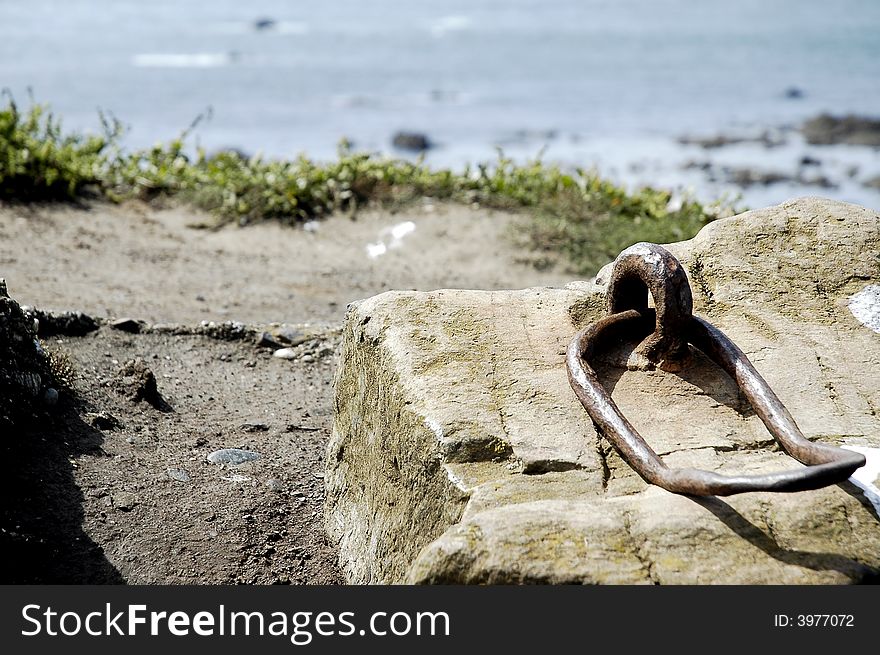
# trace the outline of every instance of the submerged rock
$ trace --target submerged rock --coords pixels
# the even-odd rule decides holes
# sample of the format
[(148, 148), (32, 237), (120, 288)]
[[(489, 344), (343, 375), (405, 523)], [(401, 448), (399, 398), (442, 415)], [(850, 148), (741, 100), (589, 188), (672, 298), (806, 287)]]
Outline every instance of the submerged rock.
[(431, 148), (433, 144), (426, 134), (414, 132), (397, 132), (392, 139), (392, 144), (396, 149), (418, 152), (422, 152)]
[(863, 182), (863, 186), (870, 188), (876, 189), (880, 190), (880, 175), (868, 179)]
[[(356, 583), (843, 583), (876, 580), (880, 572), (880, 522), (872, 504), (859, 487), (845, 484), (794, 494), (750, 493), (720, 499), (678, 496), (643, 481), (598, 433), (567, 383), (564, 351), (577, 330), (605, 315), (606, 268), (594, 282), (579, 282), (562, 289), (484, 292), (480, 291), (388, 292), (353, 305), (347, 314), (336, 382), (336, 413), (326, 459), (326, 528), (339, 547), (341, 566), (349, 582)], [(818, 199), (805, 199), (712, 222), (692, 240), (668, 246), (689, 273), (696, 314), (707, 318), (744, 350), (811, 440), (861, 448), (880, 448), (879, 377), (880, 339), (846, 304), (867, 285), (880, 283), (880, 215), (862, 207)], [(615, 351), (599, 373), (621, 410), (669, 465), (748, 474), (801, 466), (781, 452), (730, 377), (696, 351), (679, 372), (627, 370)]]
[(836, 117), (826, 113), (805, 122), (802, 127), (802, 131), (807, 142), (816, 145), (846, 144), (851, 145), (862, 145), (880, 147), (880, 119), (851, 115)]

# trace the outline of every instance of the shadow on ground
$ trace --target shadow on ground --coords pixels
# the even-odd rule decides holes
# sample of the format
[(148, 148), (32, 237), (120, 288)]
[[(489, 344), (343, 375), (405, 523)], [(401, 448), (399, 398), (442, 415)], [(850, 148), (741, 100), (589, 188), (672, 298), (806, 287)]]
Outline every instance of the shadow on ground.
[(0, 576), (0, 584), (124, 584), (125, 580), (105, 556), (102, 548), (86, 535), (83, 529), (83, 496), (73, 477), (79, 455), (102, 453), (103, 434), (82, 421), (76, 408), (68, 401), (62, 400), (61, 410), (39, 424), (20, 430), (13, 429), (4, 434), (0, 448), (5, 465), (0, 486), (0, 548), (6, 561)]

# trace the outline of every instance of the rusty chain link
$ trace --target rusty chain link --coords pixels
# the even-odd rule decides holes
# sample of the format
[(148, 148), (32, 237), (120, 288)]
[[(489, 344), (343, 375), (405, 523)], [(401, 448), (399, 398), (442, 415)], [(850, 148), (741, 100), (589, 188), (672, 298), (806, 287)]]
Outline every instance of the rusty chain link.
[[(726, 495), (755, 491), (793, 492), (814, 489), (843, 481), (866, 462), (859, 453), (808, 440), (802, 433), (791, 415), (741, 350), (719, 330), (703, 319), (692, 315), (692, 294), (683, 267), (671, 253), (656, 244), (639, 243), (623, 251), (615, 261), (607, 292), (609, 315), (579, 332), (568, 347), (567, 366), (570, 385), (599, 430), (644, 480), (675, 493), (694, 495)], [(654, 365), (672, 365), (686, 358), (690, 344), (704, 353), (730, 375), (769, 431), (785, 452), (808, 467), (759, 475), (727, 476), (700, 469), (668, 467), (627, 420), (603, 386), (590, 364), (595, 354), (626, 337), (637, 339), (646, 336), (634, 352)], [(648, 308), (648, 293), (653, 297), (655, 308)]]

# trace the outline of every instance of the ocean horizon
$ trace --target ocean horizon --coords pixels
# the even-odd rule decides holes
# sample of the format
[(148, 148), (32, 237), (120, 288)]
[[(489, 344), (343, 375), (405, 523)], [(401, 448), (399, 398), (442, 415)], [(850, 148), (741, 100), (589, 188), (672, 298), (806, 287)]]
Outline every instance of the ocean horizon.
[[(98, 110), (110, 112), (129, 127), (125, 143), (134, 149), (174, 138), (198, 116), (206, 115), (191, 135), (191, 143), (212, 150), (230, 148), (271, 157), (333, 158), (340, 139), (348, 139), (356, 149), (414, 157), (393, 147), (392, 137), (401, 130), (425, 135), (434, 146), (423, 155), (429, 165), (454, 167), (495, 159), (498, 149), (517, 161), (539, 157), (564, 166), (591, 168), (626, 185), (668, 187), (706, 201), (739, 196), (743, 205), (760, 206), (802, 195), (822, 195), (880, 208), (880, 189), (867, 184), (880, 176), (880, 149), (864, 146), (806, 144), (797, 127), (818, 114), (880, 116), (880, 2), (849, 0), (829, 5), (815, 1), (741, 2), (665, 0), (445, 1), (425, 5), (392, 0), (365, 3), (337, 0), (306, 7), (281, 0), (193, 2), (116, 0), (112, 2), (6, 1), (0, 4), (0, 83), (23, 105), (32, 97), (51, 106), (68, 129), (98, 130)], [(692, 140), (722, 135), (733, 144), (709, 148)]]

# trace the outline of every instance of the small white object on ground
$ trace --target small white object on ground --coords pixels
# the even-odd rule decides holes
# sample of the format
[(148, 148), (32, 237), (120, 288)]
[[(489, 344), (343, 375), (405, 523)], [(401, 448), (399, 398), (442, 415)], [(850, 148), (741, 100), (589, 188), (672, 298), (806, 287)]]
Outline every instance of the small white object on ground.
[(366, 246), (367, 253), (370, 258), (375, 258), (388, 252), (388, 250), (396, 248), (400, 246), (404, 237), (416, 230), (415, 222), (409, 221), (405, 221), (388, 228), (384, 228), (379, 234), (379, 241)]
[(222, 478), (224, 481), (237, 482), (248, 482), (251, 478), (247, 476), (239, 474), (234, 474), (230, 476), (226, 476)]

